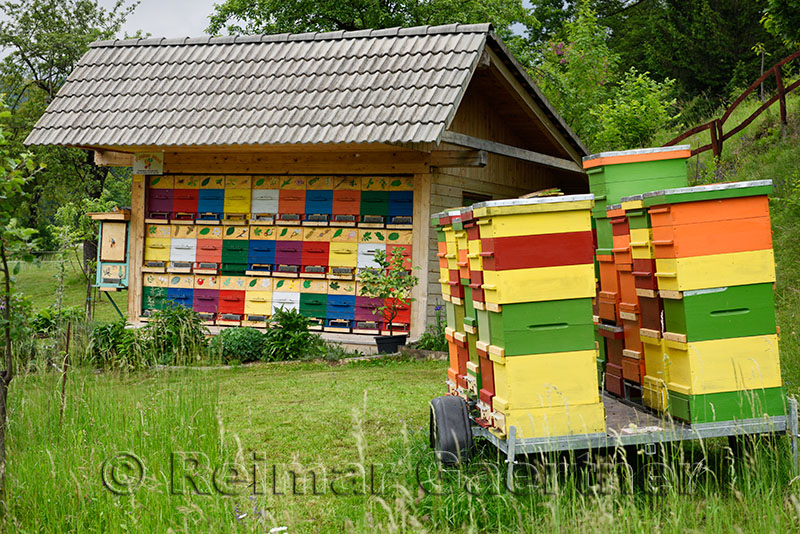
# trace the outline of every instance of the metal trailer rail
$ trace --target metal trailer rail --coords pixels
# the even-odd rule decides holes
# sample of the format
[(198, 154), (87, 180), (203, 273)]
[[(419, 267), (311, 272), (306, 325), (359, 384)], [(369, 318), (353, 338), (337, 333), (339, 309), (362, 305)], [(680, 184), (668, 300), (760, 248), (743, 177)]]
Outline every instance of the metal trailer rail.
[(792, 457), (794, 472), (798, 473), (798, 401), (793, 397), (787, 397), (787, 415), (732, 421), (706, 423), (689, 425), (677, 420), (665, 419), (619, 399), (603, 394), (603, 401), (606, 411), (607, 433), (582, 434), (543, 438), (516, 439), (516, 427), (510, 426), (507, 439), (501, 439), (483, 427), (474, 425), (472, 429), (473, 437), (480, 437), (489, 441), (506, 455), (508, 487), (512, 487), (513, 471), (517, 455), (575, 450), (603, 449), (625, 446), (643, 445), (655, 452), (655, 446), (660, 443), (678, 442), (721, 437), (760, 434), (790, 434)]

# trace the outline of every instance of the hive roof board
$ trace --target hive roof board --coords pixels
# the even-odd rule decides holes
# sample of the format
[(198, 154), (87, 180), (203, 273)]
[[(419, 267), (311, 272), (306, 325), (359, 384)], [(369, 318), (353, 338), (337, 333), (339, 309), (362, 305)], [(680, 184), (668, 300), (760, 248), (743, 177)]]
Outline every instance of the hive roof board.
[(587, 153), (581, 142), (557, 114), (487, 24), (477, 24), (321, 33), (167, 39), (158, 38), (103, 41), (92, 44), (27, 138), (28, 145), (63, 145), (89, 147), (159, 146), (163, 147), (348, 143), (438, 143), (452, 119), (486, 46), (490, 46), (514, 73), (548, 117), (582, 155)]

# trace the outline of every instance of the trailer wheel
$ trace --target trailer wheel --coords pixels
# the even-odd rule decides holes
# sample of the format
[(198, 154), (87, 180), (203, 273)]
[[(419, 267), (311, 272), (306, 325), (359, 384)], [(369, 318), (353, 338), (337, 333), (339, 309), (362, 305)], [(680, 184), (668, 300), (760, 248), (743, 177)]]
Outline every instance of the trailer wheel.
[(432, 399), (430, 403), (430, 445), (435, 451), (437, 458), (442, 464), (451, 465), (469, 461), (473, 442), (473, 437), (466, 403), (461, 397), (449, 395)]

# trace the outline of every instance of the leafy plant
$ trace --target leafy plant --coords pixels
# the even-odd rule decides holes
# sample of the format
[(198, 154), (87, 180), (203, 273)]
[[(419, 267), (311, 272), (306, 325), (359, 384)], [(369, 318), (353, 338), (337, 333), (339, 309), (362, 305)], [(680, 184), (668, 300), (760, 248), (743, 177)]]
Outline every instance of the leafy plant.
[(435, 306), (435, 315), (433, 323), (428, 323), (425, 330), (416, 345), (417, 349), (436, 351), (445, 351), (449, 348), (445, 336), (445, 322), (443, 319), (442, 306)]
[(155, 313), (146, 327), (146, 331), (148, 338), (148, 349), (153, 354), (155, 361), (161, 364), (187, 365), (201, 360), (206, 353), (206, 331), (198, 314), (191, 309), (170, 303), (162, 310)]
[(418, 282), (418, 278), (407, 272), (404, 266), (404, 256), (400, 248), (394, 249), (390, 259), (384, 251), (378, 250), (375, 255), (374, 262), (380, 267), (370, 269), (366, 269), (361, 272), (361, 295), (369, 297), (382, 299), (383, 304), (374, 310), (375, 315), (380, 319), (388, 323), (390, 335), (393, 334), (392, 324), (402, 307), (410, 304), (414, 299), (410, 297), (411, 290)]
[(323, 344), (320, 336), (309, 331), (309, 321), (298, 310), (281, 308), (275, 311), (272, 318), (275, 327), (267, 331), (265, 335), (263, 353), (263, 359), (270, 361), (296, 360), (311, 355), (317, 355), (322, 352)]
[(214, 336), (209, 344), (209, 354), (212, 359), (218, 359), (225, 363), (248, 362), (262, 359), (264, 353), (265, 335), (253, 328), (242, 327), (223, 329), (218, 335)]
[(126, 327), (126, 322), (123, 318), (114, 322), (95, 326), (91, 331), (87, 350), (90, 360), (94, 366), (108, 369), (127, 370), (137, 370), (145, 368), (154, 362), (154, 355), (148, 351), (149, 341), (146, 335), (146, 331)]
[(84, 320), (84, 312), (79, 306), (73, 306), (60, 308), (56, 305), (52, 305), (48, 307), (38, 311), (32, 319), (32, 325), (36, 334), (50, 335), (54, 334), (64, 325), (68, 322), (78, 322)]

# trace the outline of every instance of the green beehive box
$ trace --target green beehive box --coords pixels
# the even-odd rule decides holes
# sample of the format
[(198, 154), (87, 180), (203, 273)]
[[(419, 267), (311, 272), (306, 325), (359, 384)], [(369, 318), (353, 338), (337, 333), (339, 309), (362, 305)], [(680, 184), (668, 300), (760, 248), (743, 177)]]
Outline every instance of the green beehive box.
[[(675, 153), (685, 154), (690, 148), (687, 144), (682, 146), (643, 149), (595, 154), (584, 158), (584, 167), (589, 177), (590, 192), (595, 195), (595, 206), (592, 212), (594, 216), (605, 216), (606, 205), (619, 203), (623, 197), (664, 189), (685, 187), (687, 183), (686, 160), (688, 156), (675, 157)], [(609, 162), (595, 165), (600, 160)], [(652, 159), (659, 156), (666, 159)]]
[(167, 298), (168, 289), (165, 287), (142, 286), (142, 306), (143, 310), (153, 310), (157, 311), (162, 310), (167, 306), (168, 299)]
[(686, 335), (688, 342), (774, 334), (777, 332), (772, 283), (755, 284), (690, 291), (684, 291), (681, 299), (663, 299), (665, 327), (668, 332)]
[(327, 294), (305, 293), (300, 294), (299, 308), (300, 314), (306, 317), (324, 319), (326, 314), (327, 304)]
[(489, 316), (490, 312), (486, 310), (476, 310), (476, 314), (478, 319), (478, 340), (487, 344), (491, 344), (491, 338)]
[(593, 217), (596, 225), (597, 245), (597, 254), (612, 254), (613, 244), (613, 239), (612, 226), (609, 218), (604, 216), (602, 217)]
[(594, 329), (591, 298), (549, 301), (503, 305), (500, 312), (489, 312), (491, 344), (504, 349), (506, 356), (552, 353), (594, 349)]
[(668, 400), (670, 416), (694, 424), (749, 419), (758, 419), (767, 416), (783, 416), (786, 412), (784, 391), (782, 387), (762, 389), (734, 391), (700, 395), (684, 395), (670, 390)]
[(448, 328), (457, 331), (463, 331), (464, 317), (465, 307), (462, 305), (457, 305), (450, 302), (445, 302), (446, 318), (446, 323)]
[(476, 311), (472, 297), (472, 288), (465, 284), (464, 291), (464, 316), (463, 321), (465, 325), (477, 330), (478, 326), (478, 320)]

